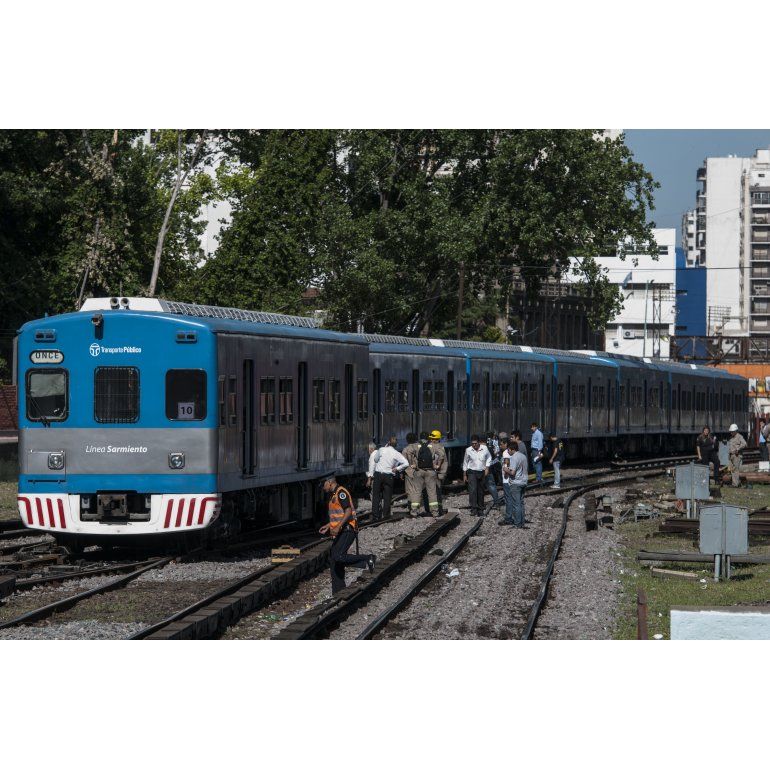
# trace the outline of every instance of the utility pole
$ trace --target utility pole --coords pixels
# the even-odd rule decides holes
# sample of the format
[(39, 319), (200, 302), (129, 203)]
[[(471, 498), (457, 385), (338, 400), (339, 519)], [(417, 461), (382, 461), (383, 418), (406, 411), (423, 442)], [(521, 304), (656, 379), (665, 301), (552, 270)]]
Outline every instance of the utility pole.
[(464, 272), (465, 268), (464, 264), (464, 260), (461, 259), (459, 271), (459, 287), (458, 306), (456, 328), (456, 339), (460, 341), (462, 332), (462, 314), (463, 306), (464, 284)]

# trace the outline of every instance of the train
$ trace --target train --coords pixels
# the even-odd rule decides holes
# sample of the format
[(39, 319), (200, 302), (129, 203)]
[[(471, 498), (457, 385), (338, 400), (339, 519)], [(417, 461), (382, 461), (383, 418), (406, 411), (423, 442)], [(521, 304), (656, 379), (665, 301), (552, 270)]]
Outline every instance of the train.
[(473, 433), (519, 428), (528, 442), (532, 422), (565, 438), (570, 458), (589, 459), (644, 452), (690, 450), (702, 424), (724, 434), (732, 423), (748, 425), (747, 380), (722, 370), (593, 351), (573, 352), (504, 344), (329, 331), (307, 318), (138, 297), (87, 298), (79, 311), (31, 321), (21, 328), (14, 344), (14, 367), (19, 397), (19, 515), (28, 528), (49, 532), (64, 544), (114, 543), (158, 537), (200, 538), (236, 532), (240, 529), (314, 518), (319, 497), (318, 480), (331, 473), (350, 479), (361, 478), (367, 467), (369, 442), (380, 445), (394, 434), (404, 446), (407, 433), (440, 429), (451, 465), (457, 467)]

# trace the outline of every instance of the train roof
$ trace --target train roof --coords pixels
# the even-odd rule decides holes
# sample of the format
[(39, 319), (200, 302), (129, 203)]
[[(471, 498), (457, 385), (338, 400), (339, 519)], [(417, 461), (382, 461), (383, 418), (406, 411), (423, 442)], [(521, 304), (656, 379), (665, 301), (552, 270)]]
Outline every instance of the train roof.
[(273, 335), (279, 333), (284, 336), (360, 345), (367, 345), (361, 336), (328, 330), (319, 328), (314, 319), (304, 317), (175, 302), (159, 299), (139, 297), (90, 298), (86, 300), (78, 312), (40, 319), (25, 324), (22, 328), (51, 325), (53, 318), (68, 320), (82, 317), (83, 313), (102, 312), (107, 317), (112, 314), (130, 314), (163, 318), (207, 329), (214, 333)]
[(642, 358), (626, 354), (598, 351), (573, 351), (581, 355), (608, 360), (613, 360), (645, 368), (652, 368), (662, 371), (674, 373), (691, 373), (695, 371), (704, 376), (712, 376), (720, 378), (746, 380), (742, 376), (714, 367), (708, 367), (696, 364), (671, 361), (657, 360), (646, 357)]

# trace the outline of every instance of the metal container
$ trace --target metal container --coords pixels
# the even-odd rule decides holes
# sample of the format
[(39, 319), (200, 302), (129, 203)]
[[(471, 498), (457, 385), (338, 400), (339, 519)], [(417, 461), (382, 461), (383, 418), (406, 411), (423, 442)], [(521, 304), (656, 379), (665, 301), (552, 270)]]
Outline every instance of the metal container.
[(700, 552), (704, 554), (717, 555), (745, 555), (748, 551), (748, 509), (724, 504), (716, 505), (702, 506), (700, 510)]
[(685, 500), (702, 500), (710, 498), (709, 487), (709, 467), (706, 465), (691, 463), (690, 464), (676, 468), (676, 476), (675, 481), (676, 487), (675, 492), (678, 499)]

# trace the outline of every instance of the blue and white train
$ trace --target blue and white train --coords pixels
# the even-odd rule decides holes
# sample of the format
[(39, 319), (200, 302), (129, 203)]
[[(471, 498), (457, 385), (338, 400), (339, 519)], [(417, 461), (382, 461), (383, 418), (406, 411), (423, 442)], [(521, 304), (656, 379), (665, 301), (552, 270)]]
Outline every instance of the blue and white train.
[(747, 380), (720, 370), (599, 353), (581, 353), (439, 339), (344, 334), (316, 328), (311, 319), (142, 298), (87, 299), (80, 312), (48, 317), (25, 324), (15, 341), (19, 400), (19, 512), (26, 526), (82, 543), (162, 535), (200, 535), (203, 531), (237, 529), (245, 522), (264, 524), (312, 517), (317, 499), (316, 480), (332, 471), (349, 478), (365, 472), (368, 441), (382, 442), (394, 433), (402, 444), (409, 431), (441, 429), (452, 462), (457, 463), (472, 433), (520, 428), (527, 441), (532, 421), (565, 437), (574, 456), (597, 457), (632, 452), (688, 449), (704, 423), (723, 433), (732, 422), (747, 424)]

